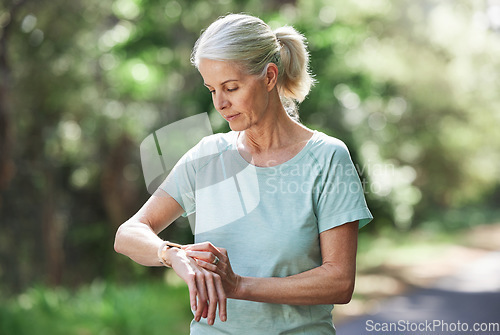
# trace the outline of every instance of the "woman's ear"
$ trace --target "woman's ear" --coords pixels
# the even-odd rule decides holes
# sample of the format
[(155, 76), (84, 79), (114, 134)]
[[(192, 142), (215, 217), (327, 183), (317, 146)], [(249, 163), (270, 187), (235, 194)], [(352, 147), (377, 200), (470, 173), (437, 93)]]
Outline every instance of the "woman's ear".
[(266, 77), (265, 75), (267, 89), (270, 91), (276, 86), (278, 78), (278, 69), (277, 65), (273, 63), (269, 63), (266, 68)]

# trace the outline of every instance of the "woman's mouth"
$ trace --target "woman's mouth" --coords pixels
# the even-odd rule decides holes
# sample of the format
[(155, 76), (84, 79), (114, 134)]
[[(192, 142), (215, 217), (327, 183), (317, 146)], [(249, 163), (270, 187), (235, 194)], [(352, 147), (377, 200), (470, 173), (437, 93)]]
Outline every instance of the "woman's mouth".
[(226, 116), (225, 114), (224, 117), (226, 120), (227, 121), (229, 122), (233, 120), (241, 114), (240, 113), (229, 115)]

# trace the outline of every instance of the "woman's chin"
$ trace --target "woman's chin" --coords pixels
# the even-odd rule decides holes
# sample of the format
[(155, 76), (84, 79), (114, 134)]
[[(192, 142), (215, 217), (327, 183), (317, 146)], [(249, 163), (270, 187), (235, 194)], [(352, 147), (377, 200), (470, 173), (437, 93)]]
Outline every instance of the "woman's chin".
[(229, 126), (232, 131), (242, 131), (246, 129), (241, 123), (233, 122), (229, 122)]

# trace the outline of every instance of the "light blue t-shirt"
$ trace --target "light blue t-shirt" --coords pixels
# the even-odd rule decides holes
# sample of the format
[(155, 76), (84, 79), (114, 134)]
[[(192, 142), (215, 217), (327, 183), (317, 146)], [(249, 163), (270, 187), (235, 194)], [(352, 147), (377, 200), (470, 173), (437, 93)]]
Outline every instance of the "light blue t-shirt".
[[(359, 228), (371, 221), (372, 215), (367, 207), (361, 183), (346, 146), (339, 140), (316, 131), (301, 152), (288, 161), (273, 167), (257, 167), (248, 163), (237, 151), (237, 132), (218, 134), (206, 137), (180, 159), (161, 187), (182, 206), (192, 225), (196, 243), (209, 241), (216, 246), (226, 248), (234, 271), (239, 275), (257, 277), (285, 277), (309, 270), (322, 264), (319, 240), (319, 233), (345, 223), (359, 220)], [(265, 303), (228, 299), (228, 322), (216, 321), (214, 326), (207, 325), (205, 320), (191, 323), (191, 334), (335, 334), (331, 313), (333, 305), (303, 306)]]

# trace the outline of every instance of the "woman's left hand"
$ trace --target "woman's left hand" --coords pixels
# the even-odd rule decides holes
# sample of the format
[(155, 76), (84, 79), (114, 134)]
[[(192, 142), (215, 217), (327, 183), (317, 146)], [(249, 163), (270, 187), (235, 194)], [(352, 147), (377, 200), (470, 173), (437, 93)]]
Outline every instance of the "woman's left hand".
[(226, 294), (228, 298), (234, 298), (239, 289), (239, 285), (241, 281), (241, 277), (233, 272), (226, 249), (222, 248), (218, 248), (209, 242), (205, 242), (203, 243), (193, 244), (182, 247), (186, 251), (186, 255), (196, 260), (197, 264), (207, 270), (217, 274), (220, 276)]

